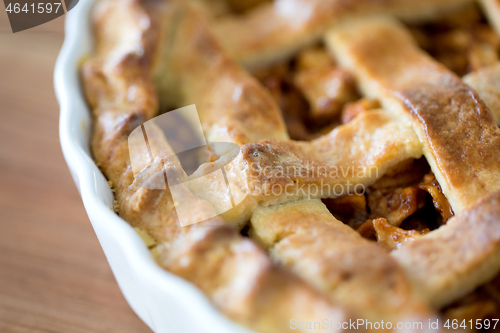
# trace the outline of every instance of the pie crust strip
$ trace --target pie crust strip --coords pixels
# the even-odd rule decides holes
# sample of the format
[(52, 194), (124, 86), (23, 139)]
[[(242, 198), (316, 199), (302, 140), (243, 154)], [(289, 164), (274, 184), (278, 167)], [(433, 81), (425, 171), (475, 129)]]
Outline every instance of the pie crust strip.
[(480, 97), (491, 111), (496, 119), (498, 125), (500, 125), (500, 62), (491, 66), (486, 67), (470, 73), (463, 77), (463, 81), (466, 83), (478, 93)]
[(425, 155), (455, 211), (461, 213), (439, 229), (417, 239), (394, 253), (395, 258), (403, 265), (425, 298), (437, 307), (443, 306), (469, 292), (495, 275), (500, 267), (500, 230), (498, 226), (500, 173), (499, 165), (500, 132), (491, 113), (477, 94), (457, 77), (419, 50), (407, 31), (398, 22), (388, 18), (374, 18), (350, 22), (329, 32), (326, 39), (329, 46), (343, 65), (351, 69), (361, 83), (363, 90), (371, 96), (380, 98), (387, 109), (403, 118), (410, 116), (413, 120), (415, 129), (424, 145)]
[(393, 14), (408, 21), (415, 22), (425, 21), (435, 18), (441, 14), (455, 10), (466, 4), (473, 2), (469, 0), (323, 0), (278, 0), (274, 2), (262, 4), (249, 12), (241, 15), (222, 19), (215, 24), (215, 29), (220, 41), (224, 43), (228, 50), (247, 67), (259, 67), (288, 58), (301, 48), (320, 39), (328, 28), (342, 20), (362, 15), (378, 13)]
[(328, 46), (342, 66), (348, 68), (357, 78), (363, 92), (370, 97), (379, 98), (385, 109), (401, 119), (409, 118), (413, 123), (413, 127), (424, 147), (424, 154), (451, 205), (456, 214), (485, 195), (500, 188), (500, 131), (491, 112), (475, 92), (455, 75), (420, 50), (408, 31), (394, 19), (383, 17), (353, 20), (330, 31), (325, 38)]
[[(162, 153), (134, 180), (128, 155), (127, 138), (132, 130), (157, 114), (159, 106), (156, 88), (174, 87), (170, 93), (181, 101), (188, 101), (205, 95), (207, 107), (217, 102), (239, 81), (252, 92), (248, 96), (254, 95), (256, 86), (228, 59), (222, 57), (210, 40), (205, 38), (202, 27), (189, 10), (182, 17), (189, 23), (176, 25), (181, 31), (195, 32), (193, 43), (200, 51), (207, 51), (205, 64), (215, 64), (213, 70), (202, 72), (198, 88), (194, 73), (184, 76), (173, 73), (163, 83), (161, 70), (169, 66), (160, 62), (169, 58), (168, 44), (159, 46), (158, 41), (175, 34), (165, 24), (174, 20), (165, 13), (164, 3), (144, 1), (132, 1), (120, 3), (104, 1), (96, 8), (97, 56), (84, 65), (82, 72), (87, 95), (94, 112), (95, 124), (92, 143), (96, 160), (107, 177), (114, 184), (121, 216), (134, 226), (147, 231), (158, 244), (156, 250), (161, 265), (192, 282), (205, 292), (218, 307), (232, 318), (261, 331), (287, 331), (289, 319), (296, 317), (303, 321), (319, 321), (325, 318), (341, 321), (349, 317), (345, 311), (334, 306), (317, 292), (292, 274), (272, 264), (263, 251), (248, 239), (242, 237), (222, 219), (216, 218), (189, 227), (179, 228), (169, 189), (155, 190), (143, 188), (142, 182), (161, 180), (165, 172), (174, 173), (180, 178), (186, 177), (177, 160), (169, 158), (171, 150), (160, 133), (152, 137), (153, 144), (162, 148)], [(261, 163), (276, 162), (295, 165), (294, 158), (301, 163), (309, 159), (324, 163), (326, 154), (330, 159), (338, 150), (332, 149), (332, 141), (323, 138), (315, 143), (278, 142), (271, 140), (245, 146), (236, 167), (234, 175), (241, 175), (249, 161)], [(214, 107), (202, 117), (205, 128), (211, 138), (226, 139), (239, 144), (259, 138), (272, 138), (272, 134), (264, 125), (261, 132), (258, 124), (263, 118), (255, 117), (254, 130), (248, 131), (243, 126), (254, 119), (236, 119), (229, 106), (230, 118), (220, 120), (228, 129), (221, 131), (215, 127), (217, 118), (225, 116)], [(475, 248), (469, 266), (492, 275), (476, 258), (481, 255), (494, 268), (498, 263), (493, 259), (498, 256), (496, 232), (485, 236), (485, 230), (472, 234), (485, 242), (485, 247)], [(396, 130), (415, 136), (407, 127), (409, 117), (396, 106), (389, 91), (387, 105), (394, 115), (378, 114), (378, 120), (396, 126)], [(429, 61), (430, 77), (442, 79), (466, 92), (456, 98), (476, 97), (472, 91), (430, 60), (420, 54), (416, 59)], [(390, 155), (385, 167), (405, 155), (398, 152), (406, 149), (409, 157), (418, 157), (422, 148), (418, 140), (411, 139)], [(193, 204), (193, 215), (205, 216), (212, 213), (213, 207), (206, 201), (196, 197), (185, 187), (182, 194)], [(344, 227), (330, 215), (318, 216), (318, 230), (335, 230), (342, 234)], [(210, 83), (217, 71), (231, 83), (218, 87), (225, 93), (211, 101)], [(492, 225), (499, 199), (495, 197), (489, 204), (482, 200), (481, 204), (487, 213), (475, 215)], [(480, 119), (486, 126), (486, 134), (497, 135), (489, 127), (493, 119), (480, 99), (475, 98)], [(415, 241), (416, 250), (398, 260), (403, 263), (420, 254), (419, 242), (434, 234), (446, 238), (446, 230), (440, 233), (436, 231)], [(403, 80), (388, 90), (398, 92), (396, 97), (408, 95), (409, 105), (415, 104), (415, 91), (398, 91), (399, 83), (404, 89), (407, 82)], [(468, 288), (477, 283), (478, 277), (469, 272), (455, 284)], [(271, 152), (280, 150), (292, 152), (283, 159), (269, 154), (259, 159), (260, 148)], [(465, 227), (459, 215), (450, 230), (464, 234)], [(186, 54), (186, 69), (201, 60), (199, 55), (190, 56)], [(276, 252), (285, 258), (286, 246), (278, 242)], [(425, 268), (435, 276), (440, 276), (436, 264)], [(306, 184), (316, 182), (308, 174), (302, 182)], [(387, 139), (382, 156), (392, 149)], [(426, 146), (437, 147), (434, 142), (422, 140)], [(260, 103), (265, 93), (258, 101), (248, 101), (245, 97), (243, 103)], [(352, 242), (363, 248), (362, 238)], [(417, 108), (413, 113), (425, 120), (426, 114), (420, 115)], [(273, 105), (264, 103), (264, 107), (275, 111)], [(256, 159), (249, 159), (245, 152), (250, 153)], [(293, 240), (304, 236), (299, 232)], [(459, 269), (455, 261), (452, 271)], [(438, 154), (445, 148), (438, 145)], [(315, 285), (321, 289), (321, 283), (316, 281)], [(270, 185), (277, 179), (269, 179)]]
[(422, 296), (437, 308), (447, 305), (471, 292), (476, 288), (492, 279), (500, 271), (500, 190), (486, 196), (456, 216), (450, 219), (447, 224), (432, 232), (418, 238), (392, 253), (393, 256), (406, 271), (408, 277), (412, 280)]
[[(334, 218), (319, 200), (307, 200), (258, 209), (252, 215), (253, 236), (266, 247), (271, 247), (279, 262), (291, 261), (284, 264), (291, 267), (302, 277), (330, 296), (334, 302), (360, 310), (361, 318), (382, 319), (426, 319), (432, 315), (425, 305), (413, 294), (413, 290), (404, 273), (390, 256), (375, 244), (363, 239), (358, 233)], [(348, 194), (346, 181), (351, 181), (352, 187), (356, 184), (374, 182), (390, 167), (408, 158), (419, 158), (422, 154), (422, 147), (409, 122), (401, 121), (382, 111), (376, 110), (363, 114), (352, 122), (334, 130), (328, 135), (309, 143), (302, 142), (265, 140), (244, 145), (235, 161), (226, 168), (227, 178), (233, 186), (230, 191), (234, 194), (240, 192), (249, 197), (240, 206), (224, 215), (230, 222), (236, 222), (230, 218), (246, 220), (257, 205), (246, 203), (252, 201), (267, 205), (280, 201), (293, 201), (310, 194), (310, 188), (301, 195), (297, 187), (304, 185), (328, 186), (341, 185), (342, 190), (337, 196)], [(209, 194), (202, 199), (215, 203), (230, 199), (218, 190), (219, 184), (208, 182), (199, 185), (204, 189), (193, 189), (197, 195)], [(294, 234), (277, 244), (262, 241), (269, 229), (274, 229), (268, 237), (280, 237), (272, 233), (285, 228)], [(191, 43), (183, 43), (179, 48), (185, 49), (178, 56), (171, 58), (183, 62), (182, 54), (195, 54), (200, 52), (199, 47)], [(201, 34), (192, 29), (181, 28), (183, 40), (203, 40)], [(208, 35), (207, 41), (197, 42), (210, 50), (211, 59), (221, 59), (223, 51), (213, 49)], [(192, 65), (200, 73), (210, 72), (213, 64), (203, 61)], [(203, 101), (208, 90), (195, 89), (190, 94), (198, 107), (198, 100)], [(206, 164), (191, 177), (196, 178), (209, 173), (214, 165)], [(275, 187), (286, 188), (291, 192), (277, 195), (272, 192)], [(223, 91), (215, 97), (228, 100), (231, 96), (231, 91)], [(191, 74), (179, 70), (179, 80), (186, 80)], [(359, 171), (356, 167), (370, 167), (374, 169)], [(213, 190), (205, 190), (209, 184), (215, 184)], [(349, 260), (342, 258), (350, 252)], [(233, 67), (232, 63), (226, 63), (225, 67)], [(171, 61), (174, 67), (179, 68), (175, 61)], [(207, 120), (201, 119), (204, 128)], [(297, 256), (287, 258), (287, 253)], [(222, 68), (218, 71), (224, 73), (226, 69)], [(246, 130), (242, 122), (242, 133)], [(297, 267), (308, 263), (308, 267)], [(333, 195), (329, 190), (325, 195)], [(318, 266), (323, 271), (318, 273)]]
[[(339, 127), (328, 134), (312, 142), (287, 141), (287, 135), (279, 109), (267, 91), (236, 64), (218, 44), (203, 19), (195, 11), (186, 9), (176, 29), (175, 35), (162, 56), (163, 62), (168, 64), (166, 71), (170, 77), (162, 80), (165, 94), (171, 96), (181, 105), (196, 104), (204, 131), (209, 141), (227, 141), (241, 145), (241, 152), (234, 161), (224, 167), (231, 193), (218, 190), (226, 185), (216, 181), (189, 185), (193, 193), (216, 206), (231, 206), (232, 199), (238, 206), (222, 214), (226, 220), (240, 227), (247, 221), (257, 204), (268, 205), (305, 198), (321, 198), (342, 196), (355, 190), (355, 185), (371, 185), (390, 168), (405, 159), (422, 157), (422, 147), (409, 122), (402, 121), (379, 110), (367, 113), (350, 123)], [(208, 162), (190, 177), (193, 179), (208, 175), (215, 166)], [(279, 194), (274, 193), (274, 189), (282, 189)], [(224, 158), (214, 164), (221, 164)]]
[[(164, 180), (164, 172), (171, 173), (182, 179), (185, 175), (178, 161), (168, 157), (172, 151), (159, 130), (148, 136), (150, 143), (160, 148), (153, 161), (134, 179), (128, 151), (128, 136), (136, 127), (157, 114), (159, 104), (151, 74), (159, 44), (160, 36), (169, 34), (162, 29), (170, 29), (162, 24), (173, 21), (169, 7), (164, 2), (135, 0), (126, 2), (100, 1), (94, 9), (94, 27), (96, 31), (96, 55), (85, 62), (82, 68), (82, 78), (86, 94), (92, 110), (95, 124), (91, 142), (96, 162), (115, 189), (120, 215), (133, 226), (145, 231), (157, 244), (155, 250), (160, 265), (191, 282), (203, 291), (220, 310), (233, 319), (257, 330), (265, 332), (288, 332), (291, 318), (313, 322), (328, 318), (336, 322), (348, 321), (350, 317), (345, 310), (333, 305), (317, 291), (291, 273), (274, 265), (264, 252), (249, 239), (241, 236), (235, 229), (218, 217), (180, 229), (169, 189), (148, 189), (142, 184)], [(182, 196), (192, 207), (192, 214), (201, 218), (212, 214), (213, 207), (208, 203), (193, 196), (187, 188), (181, 188)], [(330, 332), (339, 332), (334, 327)]]
[(196, 10), (187, 5), (182, 7), (176, 12), (178, 23), (172, 36), (164, 44), (162, 58), (155, 70), (155, 76), (163, 98), (167, 97), (169, 103), (183, 106), (195, 104), (208, 142), (230, 142), (240, 145), (267, 139), (285, 140), (289, 138), (279, 109), (271, 95), (259, 82), (240, 67), (222, 48), (211, 32), (205, 18)]
[(375, 243), (361, 237), (355, 230), (334, 218), (323, 203), (317, 199), (308, 200), (306, 199), (285, 204), (259, 208), (252, 214), (250, 235), (271, 252), (275, 260), (288, 267), (329, 296), (335, 302), (357, 309), (363, 318), (374, 321), (390, 321), (394, 323), (420, 319), (426, 321), (432, 315), (426, 304), (418, 297), (404, 271), (386, 251)]
[[(241, 147), (241, 152), (232, 162), (225, 166), (225, 170), (233, 198), (238, 206), (224, 214), (225, 219), (236, 225), (248, 220), (252, 211), (258, 205), (267, 206), (302, 199), (339, 197), (350, 193), (361, 192), (367, 186), (372, 184), (386, 173), (388, 169), (407, 159), (419, 159), (422, 155), (422, 146), (409, 122), (400, 120), (380, 110), (374, 110), (362, 114), (350, 123), (337, 127), (328, 134), (310, 142), (264, 140), (259, 142), (247, 144)], [(210, 193), (202, 199), (215, 203), (230, 200), (225, 194), (210, 190), (196, 189), (195, 193)], [(197, 170), (202, 174), (206, 174), (213, 167), (208, 164)], [(214, 187), (220, 186), (214, 182)]]

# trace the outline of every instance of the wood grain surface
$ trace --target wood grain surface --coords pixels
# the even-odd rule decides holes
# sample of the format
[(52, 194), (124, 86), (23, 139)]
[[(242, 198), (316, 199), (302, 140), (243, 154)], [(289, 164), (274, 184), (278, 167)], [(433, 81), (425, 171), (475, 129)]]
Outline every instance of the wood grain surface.
[(151, 332), (147, 327), (132, 311), (121, 294), (85, 212), (82, 203), (63, 158), (58, 139), (58, 123), (59, 111), (53, 88), (53, 71), (55, 62), (63, 40), (63, 17), (36, 28), (14, 34), (10, 30), (3, 4), (0, 4), (0, 332)]

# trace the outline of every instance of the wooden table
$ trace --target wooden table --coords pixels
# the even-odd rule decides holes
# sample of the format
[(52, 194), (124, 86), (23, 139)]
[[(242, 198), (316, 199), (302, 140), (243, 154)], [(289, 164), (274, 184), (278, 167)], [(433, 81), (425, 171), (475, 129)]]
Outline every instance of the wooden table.
[(53, 87), (53, 68), (63, 40), (63, 17), (36, 28), (15, 34), (11, 33), (4, 7), (0, 4), (0, 332), (151, 332), (147, 327), (132, 311), (121, 294), (84, 210), (82, 203), (63, 158), (58, 139), (58, 124), (59, 110)]

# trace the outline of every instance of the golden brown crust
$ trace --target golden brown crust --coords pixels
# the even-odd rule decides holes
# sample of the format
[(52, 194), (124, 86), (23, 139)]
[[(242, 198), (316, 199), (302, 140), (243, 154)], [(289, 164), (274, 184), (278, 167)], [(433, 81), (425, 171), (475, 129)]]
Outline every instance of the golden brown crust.
[(215, 28), (220, 39), (231, 53), (247, 67), (258, 67), (287, 58), (304, 46), (319, 39), (325, 31), (340, 20), (346, 19), (355, 16), (378, 13), (391, 13), (410, 21), (418, 21), (432, 19), (444, 12), (451, 11), (473, 1), (466, 0), (329, 0), (279, 0), (273, 3), (267, 3), (260, 6), (242, 16), (230, 17), (217, 22)]
[(500, 130), (496, 125), (492, 114), (476, 93), (455, 75), (433, 60), (418, 48), (408, 32), (398, 23), (388, 17), (355, 21), (333, 30), (328, 34), (327, 41), (341, 63), (352, 71), (357, 76), (362, 88), (368, 95), (379, 98), (387, 109), (403, 118), (411, 116), (415, 130), (424, 145), (424, 153), (446, 196), (450, 202), (455, 212), (459, 212), (483, 196), (500, 188), (500, 154)]
[[(403, 271), (389, 255), (334, 218), (319, 200), (302, 200), (308, 198), (337, 197), (353, 191), (348, 185), (370, 185), (401, 161), (426, 155), (457, 212), (500, 186), (497, 155), (500, 133), (485, 105), (469, 87), (419, 51), (404, 29), (389, 19), (369, 20), (338, 28), (332, 34), (340, 61), (352, 68), (364, 86), (383, 101), (387, 110), (364, 111), (350, 122), (311, 142), (289, 142), (282, 118), (270, 95), (223, 51), (198, 13), (183, 2), (142, 0), (113, 1), (103, 0), (95, 9), (96, 55), (83, 65), (82, 74), (86, 94), (93, 111), (95, 125), (92, 140), (93, 155), (106, 176), (116, 187), (116, 197), (121, 216), (152, 239), (159, 264), (196, 285), (228, 316), (255, 329), (265, 332), (290, 332), (290, 320), (321, 322), (324, 318), (340, 323), (350, 318), (350, 307), (360, 311), (360, 317), (397, 320), (424, 319), (431, 313), (415, 294), (414, 288)], [(438, 306), (449, 302), (483, 282), (500, 270), (500, 230), (496, 230), (500, 197), (498, 193), (484, 198), (440, 229), (428, 235), (419, 237), (394, 253), (394, 257), (411, 277), (427, 301)], [(161, 132), (153, 126), (147, 138), (158, 150), (154, 160), (144, 164), (135, 178), (132, 170), (127, 139), (132, 130), (152, 118), (169, 103), (196, 104), (202, 125), (209, 141), (228, 141), (244, 146), (236, 159), (226, 167), (232, 198), (240, 205), (219, 217), (213, 218), (218, 201), (231, 200), (227, 190), (204, 197), (195, 185), (179, 186), (179, 195), (189, 204), (191, 219), (205, 221), (181, 229), (169, 188), (153, 190), (141, 185), (150, 182), (165, 181), (165, 176), (189, 180)], [(342, 0), (313, 1), (280, 0), (271, 10), (266, 4), (242, 20), (242, 30), (252, 26), (252, 17), (273, 17), (279, 9), (281, 16), (267, 26), (266, 39), (241, 51), (250, 62), (278, 58), (320, 34), (335, 19), (357, 13), (384, 10), (409, 18), (423, 18), (462, 4), (468, 0), (365, 0), (353, 2)], [(297, 275), (272, 263), (264, 251), (227, 222), (241, 227), (257, 207), (252, 217), (252, 234), (280, 262), (293, 269)], [(207, 173), (214, 165), (208, 164), (201, 167), (191, 178)], [(236, 29), (222, 39), (232, 43), (241, 30)], [(223, 166), (234, 156), (227, 154), (215, 163)], [(255, 29), (253, 38), (262, 38), (262, 31)], [(256, 50), (262, 51), (262, 58), (252, 58)], [(277, 43), (276, 32), (285, 43)], [(277, 185), (281, 190), (280, 195), (273, 192)], [(434, 258), (434, 253), (442, 253), (443, 258)]]
[(500, 125), (500, 63), (495, 64), (495, 65), (483, 68), (471, 73), (470, 73), (463, 77), (464, 82), (466, 83), (478, 93), (481, 98), (492, 112), (498, 124)]
[(402, 248), (394, 252), (393, 255), (407, 272), (409, 277), (413, 280), (421, 295), (436, 307), (444, 306), (470, 292), (480, 285), (488, 281), (496, 275), (500, 269), (500, 226), (499, 222), (500, 210), (500, 190), (483, 198), (470, 207), (448, 221), (446, 225), (409, 243)]
[(224, 226), (216, 228), (195, 227), (193, 231), (181, 239), (177, 239), (168, 249), (162, 251), (160, 262), (172, 272), (196, 284), (212, 301), (220, 309), (232, 318), (259, 331), (268, 332), (290, 332), (290, 319), (301, 321), (320, 321), (326, 318), (336, 321), (346, 320), (345, 313), (335, 309), (316, 292), (296, 277), (272, 264), (264, 252), (248, 239), (242, 239), (232, 227)]
[[(351, 122), (336, 128), (328, 134), (310, 142), (279, 141), (267, 140), (242, 146), (239, 156), (225, 167), (232, 194), (239, 206), (223, 214), (227, 220), (237, 224), (247, 220), (251, 212), (257, 204), (269, 205), (307, 198), (333, 198), (360, 191), (384, 175), (387, 170), (403, 160), (422, 157), (422, 146), (410, 125), (404, 121), (399, 121), (380, 110), (372, 110), (364, 113)], [(203, 198), (211, 202), (227, 201), (231, 199), (220, 193), (210, 191), (211, 195)]]
[(356, 231), (334, 218), (320, 200), (303, 200), (286, 204), (256, 209), (251, 218), (251, 235), (267, 248), (278, 261), (291, 268), (298, 274), (328, 295), (336, 302), (358, 310), (361, 316), (369, 320), (400, 321), (419, 318), (427, 318), (430, 314), (425, 304), (417, 297), (404, 273), (390, 255), (375, 243), (362, 238)]
[(240, 145), (265, 139), (285, 140), (289, 138), (280, 112), (270, 93), (261, 86), (258, 81), (247, 73), (232, 59), (223, 51), (218, 42), (211, 34), (203, 17), (195, 13), (191, 15), (185, 15), (177, 27), (175, 35), (169, 42), (161, 63), (168, 64), (165, 68), (160, 67), (156, 76), (163, 76), (163, 94), (170, 96), (169, 102), (181, 106), (195, 104), (208, 142), (232, 142)]
[[(99, 53), (84, 64), (82, 71), (83, 84), (94, 115), (94, 129), (92, 139), (92, 147), (96, 161), (105, 175), (116, 187), (116, 196), (122, 217), (135, 227), (145, 231), (156, 242), (160, 265), (190, 281), (203, 290), (221, 310), (237, 321), (264, 332), (290, 332), (290, 318), (306, 321), (320, 321), (324, 318), (330, 318), (336, 321), (344, 321), (349, 318), (345, 311), (333, 305), (315, 290), (291, 273), (273, 265), (265, 253), (249, 240), (244, 238), (220, 218), (214, 218), (188, 227), (180, 228), (169, 189), (147, 189), (142, 183), (164, 180), (164, 172), (169, 173), (181, 179), (186, 177), (178, 161), (169, 157), (171, 150), (160, 130), (153, 127), (153, 133), (147, 137), (160, 151), (151, 164), (147, 166), (134, 178), (128, 151), (128, 137), (132, 130), (157, 114), (158, 110), (156, 91), (150, 74), (158, 51), (159, 36), (165, 32), (158, 22), (173, 22), (171, 8), (158, 1), (134, 1), (125, 2), (103, 1), (97, 5), (96, 12), (103, 13), (116, 11), (133, 19), (127, 23), (141, 37), (136, 40), (127, 40), (130, 31), (120, 26), (115, 26), (114, 15), (98, 15), (96, 25), (102, 34), (96, 34), (97, 45), (106, 44), (111, 39), (121, 41), (111, 47), (98, 47)], [(202, 220), (204, 216), (213, 216), (213, 207), (208, 203), (195, 197), (187, 188), (181, 188), (181, 196), (192, 206), (191, 214)], [(128, 99), (132, 87), (136, 95)], [(137, 46), (141, 47), (143, 52), (137, 52)], [(149, 24), (145, 24), (144, 18), (148, 18)], [(339, 332), (332, 327), (331, 332)]]

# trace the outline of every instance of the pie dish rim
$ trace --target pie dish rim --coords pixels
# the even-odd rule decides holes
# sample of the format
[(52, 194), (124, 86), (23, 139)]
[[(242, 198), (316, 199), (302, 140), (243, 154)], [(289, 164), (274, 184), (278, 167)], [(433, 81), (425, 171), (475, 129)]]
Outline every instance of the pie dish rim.
[[(113, 197), (111, 192), (110, 194), (110, 191), (105, 179), (104, 179), (101, 174), (101, 178), (97, 175), (101, 173), (99, 172), (93, 174), (94, 186), (95, 194), (94, 192), (93, 198), (95, 198), (99, 196), (99, 194), (105, 196), (102, 198), (105, 205), (106, 206), (110, 209), (112, 205)], [(73, 134), (77, 133), (76, 134), (76, 140), (70, 140), (67, 142), (79, 142), (80, 144), (80, 151), (83, 151), (87, 153), (86, 159), (90, 160), (91, 161), (90, 155), (85, 147), (87, 146), (86, 141), (86, 137), (89, 133), (88, 127), (91, 127), (86, 125), (88, 122), (84, 121), (86, 120), (81, 118), (79, 123), (77, 121), (72, 123), (73, 129), (77, 128), (79, 124), (80, 125), (81, 131), (80, 135), (78, 130), (73, 130)], [(73, 64), (73, 68), (76, 68), (80, 62), (78, 59), (81, 60), (82, 58), (83, 57), (79, 57)], [(87, 51), (89, 49), (88, 45), (89, 38), (84, 38), (84, 43), (82, 44), (87, 47)], [(81, 185), (80, 181), (79, 183), (79, 178), (76, 174), (74, 177), (78, 186), (80, 187)], [(98, 230), (99, 228), (95, 226), (94, 227), (95, 229), (99, 239), (101, 239), (100, 234)], [(102, 245), (104, 250), (106, 251), (107, 247), (105, 243), (106, 242), (101, 241), (101, 245)], [(87, 211), (92, 221), (92, 212), (88, 210)], [(138, 294), (139, 294), (140, 298), (144, 298), (141, 290)], [(87, 204), (85, 201), (84, 194), (82, 194), (82, 198), (84, 199), (84, 203), (87, 208)], [(122, 249), (118, 250), (128, 255), (129, 255), (127, 252)], [(113, 264), (109, 258), (108, 256), (108, 260), (109, 260), (112, 267), (114, 270)], [(62, 146), (64, 143), (63, 137), (61, 134)], [(78, 163), (81, 161), (77, 162), (78, 166), (80, 166), (84, 163)], [(151, 311), (147, 311), (151, 318)], [(78, 81), (78, 75), (76, 75), (76, 81)], [(135, 270), (134, 268), (133, 276), (134, 275), (136, 275)], [(83, 101), (83, 105), (86, 106), (85, 101)], [(71, 99), (72, 102), (75, 102), (75, 99)], [(128, 243), (132, 243), (131, 242), (127, 242), (127, 247), (129, 247)], [(61, 102), (61, 106), (65, 103)], [(73, 70), (71, 69), (68, 71), (70, 72)], [(124, 294), (126, 294), (126, 291), (124, 290)], [(125, 237), (119, 237), (122, 239)], [(115, 235), (116, 232), (112, 234)], [(122, 286), (122, 291), (124, 288)], [(80, 192), (84, 192), (83, 190)], [(136, 237), (137, 239), (137, 235), (135, 235)], [(117, 278), (119, 280), (118, 275)], [(119, 283), (120, 285), (120, 281), (118, 281)], [(88, 31), (88, 28), (87, 30), (84, 31)], [(76, 102), (78, 102), (77, 99)], [(75, 174), (74, 171), (73, 174)], [(64, 151), (64, 146), (63, 149)], [(81, 148), (84, 147), (83, 149)], [(70, 168), (71, 170), (71, 165)], [(146, 252), (147, 254), (147, 249)], [(170, 314), (172, 313), (167, 313)], [(163, 331), (165, 330), (160, 330)], [(178, 331), (180, 330), (175, 330)]]
[(204, 294), (189, 282), (161, 268), (153, 259), (145, 243), (130, 225), (113, 211), (113, 194), (106, 179), (91, 156), (90, 148), (91, 126), (91, 113), (84, 96), (79, 76), (79, 66), (91, 50), (92, 40), (90, 22), (90, 11), (95, 0), (80, 0), (78, 5), (65, 15), (64, 42), (57, 58), (54, 73), (54, 90), (60, 107), (59, 128), (60, 143), (64, 157), (82, 200), (87, 214), (123, 295), (136, 314), (155, 332), (192, 332), (249, 333), (254, 332), (232, 321), (215, 309)]

